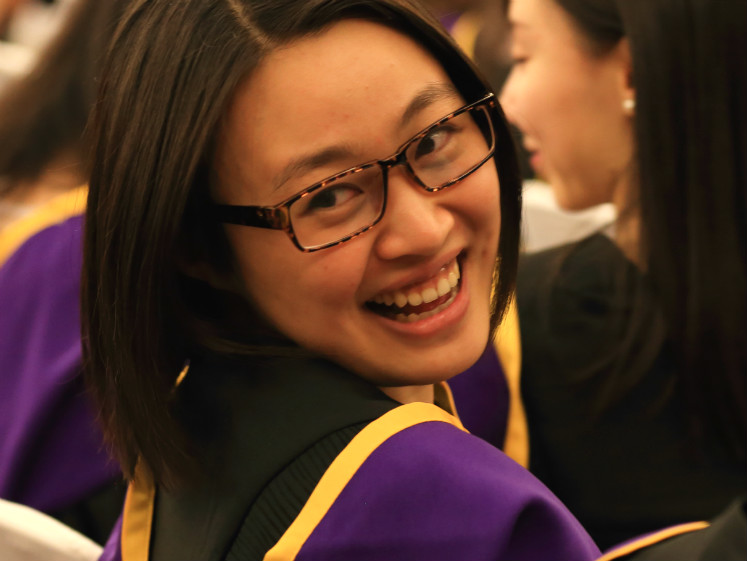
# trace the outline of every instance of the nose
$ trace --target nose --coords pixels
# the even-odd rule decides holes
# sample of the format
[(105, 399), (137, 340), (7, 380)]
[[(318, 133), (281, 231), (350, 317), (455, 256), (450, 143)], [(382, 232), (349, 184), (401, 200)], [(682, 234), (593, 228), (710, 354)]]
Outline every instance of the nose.
[(433, 193), (427, 192), (400, 165), (389, 170), (388, 185), (388, 198), (386, 211), (379, 228), (375, 249), (377, 254), (381, 259), (390, 260), (408, 256), (435, 256), (444, 246), (455, 225), (455, 216), (448, 206), (443, 203), (451, 197), (451, 189)]
[(515, 111), (515, 97), (516, 83), (515, 68), (509, 72), (500, 93), (499, 98), (499, 102), (507, 118), (513, 125), (517, 125)]

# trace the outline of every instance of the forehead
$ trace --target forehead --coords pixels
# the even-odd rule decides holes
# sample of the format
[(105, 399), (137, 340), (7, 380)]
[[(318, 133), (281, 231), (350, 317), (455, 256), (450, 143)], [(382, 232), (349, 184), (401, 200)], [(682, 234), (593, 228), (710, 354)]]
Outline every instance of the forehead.
[(555, 0), (510, 0), (508, 12), (509, 21), (515, 38), (530, 40), (534, 42), (552, 42), (558, 39), (565, 41), (576, 35), (576, 31), (572, 26), (570, 17)]
[(378, 141), (384, 150), (393, 150), (392, 139), (398, 131), (404, 112), (415, 96), (425, 88), (453, 87), (442, 65), (422, 46), (406, 35), (380, 24), (362, 20), (346, 20), (334, 24), (320, 33), (296, 40), (270, 53), (239, 88), (227, 113), (219, 140), (216, 163), (220, 185), (272, 183), (276, 175), (293, 159), (326, 146), (344, 145), (354, 151), (372, 148)]
[(420, 88), (419, 80), (448, 80), (441, 66), (425, 48), (403, 33), (376, 23), (362, 20), (346, 20), (334, 24), (318, 35), (304, 37), (276, 50), (265, 58), (240, 93), (234, 105), (237, 110), (254, 108), (262, 103), (283, 106), (290, 111), (300, 103), (336, 102), (342, 108), (356, 108), (356, 103), (371, 103), (378, 94), (390, 92), (383, 101), (396, 103), (407, 88)]

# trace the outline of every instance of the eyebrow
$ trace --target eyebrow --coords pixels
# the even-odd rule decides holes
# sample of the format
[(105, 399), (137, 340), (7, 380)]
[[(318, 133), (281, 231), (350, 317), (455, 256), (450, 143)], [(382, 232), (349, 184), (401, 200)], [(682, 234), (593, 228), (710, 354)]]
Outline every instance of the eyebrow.
[[(310, 154), (298, 157), (285, 166), (274, 183), (273, 190), (277, 190), (295, 175), (300, 174), (342, 159), (351, 155), (353, 151), (348, 145), (334, 145)], [(429, 84), (415, 95), (403, 112), (398, 126), (399, 130), (409, 123), (421, 112), (432, 104), (445, 99), (459, 99), (460, 94), (453, 84), (444, 82), (435, 82)]]
[(429, 84), (423, 89), (412, 99), (403, 113), (400, 124), (400, 128), (406, 126), (416, 115), (429, 106), (436, 102), (446, 99), (459, 99), (460, 94), (452, 83), (437, 82)]

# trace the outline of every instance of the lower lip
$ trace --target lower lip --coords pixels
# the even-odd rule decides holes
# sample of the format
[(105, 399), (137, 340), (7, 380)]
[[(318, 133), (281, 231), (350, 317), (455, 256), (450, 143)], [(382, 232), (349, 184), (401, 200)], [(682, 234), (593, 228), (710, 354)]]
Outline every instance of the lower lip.
[(542, 160), (541, 156), (539, 152), (535, 152), (531, 157), (529, 161), (531, 166), (535, 172), (541, 172)]
[(458, 293), (450, 305), (440, 312), (427, 318), (409, 323), (402, 322), (370, 312), (376, 319), (384, 324), (387, 329), (391, 329), (402, 335), (422, 337), (430, 337), (452, 329), (459, 324), (466, 315), (469, 303), (468, 284), (464, 269), (460, 262), (461, 275)]

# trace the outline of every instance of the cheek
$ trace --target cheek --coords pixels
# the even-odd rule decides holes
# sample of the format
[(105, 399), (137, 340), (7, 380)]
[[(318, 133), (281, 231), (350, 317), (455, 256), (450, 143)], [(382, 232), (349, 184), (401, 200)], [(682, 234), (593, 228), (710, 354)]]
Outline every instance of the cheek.
[(318, 329), (335, 324), (344, 315), (344, 311), (357, 302), (356, 295), (364, 269), (359, 252), (344, 251), (355, 247), (351, 245), (309, 254), (298, 251), (280, 232), (266, 232), (256, 231), (256, 236), (232, 239), (244, 283), (249, 297), (255, 306), (276, 329), (297, 342), (303, 342), (309, 329)]
[(535, 141), (540, 141), (543, 152), (552, 145), (565, 143), (564, 139), (573, 130), (574, 116), (581, 101), (580, 97), (579, 86), (567, 70), (562, 72), (552, 66), (551, 61), (529, 62), (520, 82), (521, 86), (519, 94), (515, 96), (515, 102), (519, 116), (518, 125), (524, 132), (533, 136)]
[(548, 88), (551, 79), (539, 61), (535, 62), (527, 62), (526, 67), (518, 71), (510, 86), (509, 109), (512, 119), (518, 127), (527, 133), (535, 134), (543, 128), (548, 119), (554, 115), (553, 107), (557, 102), (558, 95), (556, 88)]
[(470, 221), (476, 231), (489, 238), (496, 237), (496, 244), (501, 221), (500, 194), (500, 189), (494, 160), (493, 159), (476, 172), (472, 189), (466, 191), (464, 200), (467, 206), (465, 214), (470, 217)]
[(295, 296), (298, 292), (298, 264), (292, 252), (300, 254), (289, 242), (286, 236), (280, 232), (250, 228), (232, 227), (227, 230), (229, 241), (234, 251), (236, 261), (249, 299), (264, 316), (277, 326), (274, 316), (283, 304), (287, 307), (293, 306)]

